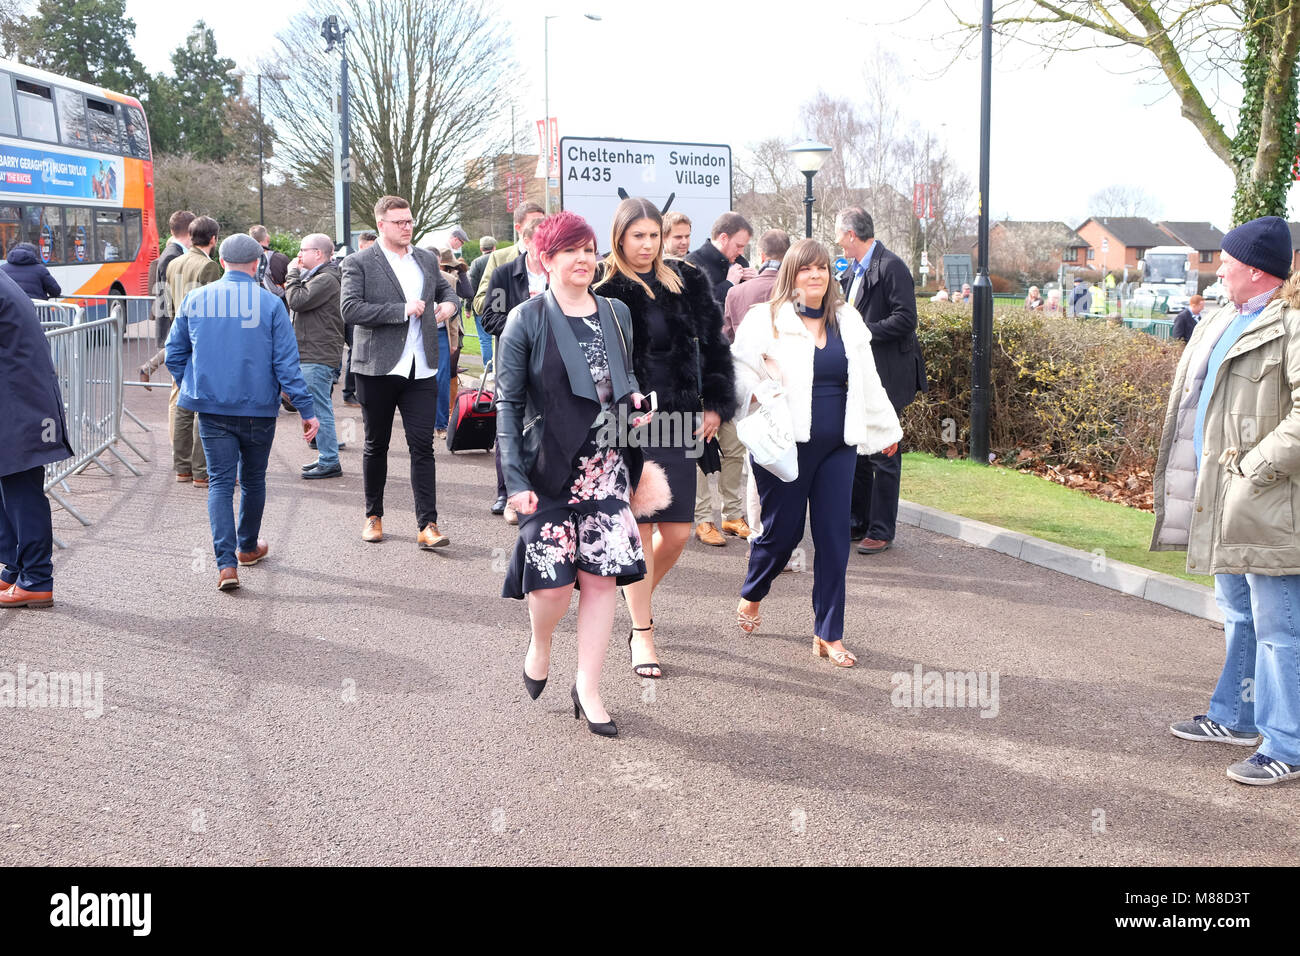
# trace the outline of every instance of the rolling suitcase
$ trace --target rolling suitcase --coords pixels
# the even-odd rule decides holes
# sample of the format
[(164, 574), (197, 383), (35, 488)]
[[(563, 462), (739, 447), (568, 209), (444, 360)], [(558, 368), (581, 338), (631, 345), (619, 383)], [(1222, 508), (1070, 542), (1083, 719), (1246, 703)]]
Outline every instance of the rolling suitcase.
[(449, 452), (472, 450), (489, 451), (495, 442), (496, 416), (493, 392), (485, 388), (486, 378), (492, 363), (485, 364), (483, 374), (475, 389), (462, 389), (458, 392), (454, 408), (448, 424), (446, 442)]

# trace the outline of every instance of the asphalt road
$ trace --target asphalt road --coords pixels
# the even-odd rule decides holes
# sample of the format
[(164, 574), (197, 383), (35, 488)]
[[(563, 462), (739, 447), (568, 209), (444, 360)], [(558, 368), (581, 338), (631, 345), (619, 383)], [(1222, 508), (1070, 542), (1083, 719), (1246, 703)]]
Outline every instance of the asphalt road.
[[(520, 678), (528, 624), (524, 604), (498, 597), (513, 530), (487, 512), (495, 487), (490, 455), (438, 453), (440, 524), (453, 546), (433, 554), (417, 550), (403, 441), (395, 432), (383, 544), (363, 544), (359, 409), (337, 409), (349, 438), (342, 480), (302, 482), (297, 467), (312, 458), (284, 414), (271, 461), (264, 532), (272, 551), (232, 595), (217, 592), (203, 492), (172, 480), (166, 437), (166, 390), (128, 391), (128, 405), (156, 430), (126, 430), (152, 460), (142, 478), (91, 471), (71, 480), (74, 504), (95, 521), (88, 529), (57, 510), (56, 608), (0, 613), (0, 670), (102, 672), (103, 716), (87, 719), (78, 709), (0, 707), (0, 757), (8, 771), (0, 796), (0, 860), (17, 864), (779, 864), (1296, 864), (1300, 785), (1249, 789), (1225, 778), (1224, 768), (1250, 750), (1175, 740), (1166, 724), (1204, 710), (1223, 658), (1222, 632), (1207, 622), (907, 526), (893, 551), (850, 561), (847, 622), (859, 666), (841, 671), (811, 654), (811, 574), (783, 575), (764, 606), (762, 630), (746, 639), (732, 622), (746, 549), (691, 546), (660, 590), (655, 613), (665, 680), (641, 683), (628, 669), (626, 611), (620, 608), (602, 687), (621, 736), (601, 740), (572, 719), (567, 692), (575, 662), (572, 612), (558, 630), (549, 687), (533, 703)], [(995, 707), (896, 707), (892, 675), (922, 670), (998, 673)]]

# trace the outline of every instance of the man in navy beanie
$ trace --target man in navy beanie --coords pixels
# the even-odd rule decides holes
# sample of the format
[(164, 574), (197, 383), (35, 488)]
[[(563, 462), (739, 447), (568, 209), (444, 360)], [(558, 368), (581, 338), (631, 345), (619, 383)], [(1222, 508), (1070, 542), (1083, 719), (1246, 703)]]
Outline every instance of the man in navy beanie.
[(1285, 220), (1264, 216), (1238, 226), (1224, 236), (1219, 276), (1232, 303), (1196, 325), (1174, 375), (1155, 476), (1156, 523), (1151, 550), (1186, 550), (1189, 572), (1214, 575), (1216, 601), (1225, 618), (1226, 660), (1206, 713), (1171, 725), (1171, 733), (1184, 740), (1258, 748), (1252, 756), (1226, 768), (1228, 777), (1243, 784), (1266, 785), (1300, 777), (1300, 484), (1300, 407), (1293, 399), (1300, 391), (1300, 277), (1289, 282), (1293, 248)]

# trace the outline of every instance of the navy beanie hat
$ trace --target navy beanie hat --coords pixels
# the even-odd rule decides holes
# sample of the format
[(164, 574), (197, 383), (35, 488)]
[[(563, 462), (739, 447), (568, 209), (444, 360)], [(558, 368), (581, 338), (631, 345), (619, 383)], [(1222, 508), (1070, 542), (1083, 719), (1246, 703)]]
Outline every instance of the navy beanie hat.
[(1292, 245), (1290, 231), (1286, 221), (1276, 216), (1265, 216), (1244, 223), (1231, 230), (1225, 235), (1221, 245), (1222, 250), (1241, 262), (1277, 278), (1286, 279), (1290, 274), (1292, 262)]

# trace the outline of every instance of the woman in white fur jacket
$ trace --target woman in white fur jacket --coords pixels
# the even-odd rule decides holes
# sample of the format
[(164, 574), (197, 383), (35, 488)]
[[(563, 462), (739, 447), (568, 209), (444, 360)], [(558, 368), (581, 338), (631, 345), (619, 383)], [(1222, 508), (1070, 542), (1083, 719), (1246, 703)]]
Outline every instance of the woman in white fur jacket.
[(852, 666), (857, 658), (842, 643), (847, 568), (850, 546), (850, 509), (853, 477), (858, 454), (893, 453), (902, 436), (898, 418), (880, 381), (870, 343), (870, 333), (858, 312), (844, 302), (841, 289), (832, 279), (829, 254), (822, 244), (808, 238), (795, 243), (784, 258), (769, 302), (754, 306), (740, 323), (732, 350), (738, 394), (738, 420), (757, 407), (754, 389), (777, 374), (792, 415), (798, 454), (798, 477), (787, 484), (750, 459), (761, 507), (762, 533), (752, 540), (748, 571), (737, 612), (740, 628), (750, 634), (760, 625), (759, 606), (803, 536), (806, 514), (810, 516), (815, 555), (813, 583), (814, 653), (841, 667)]

